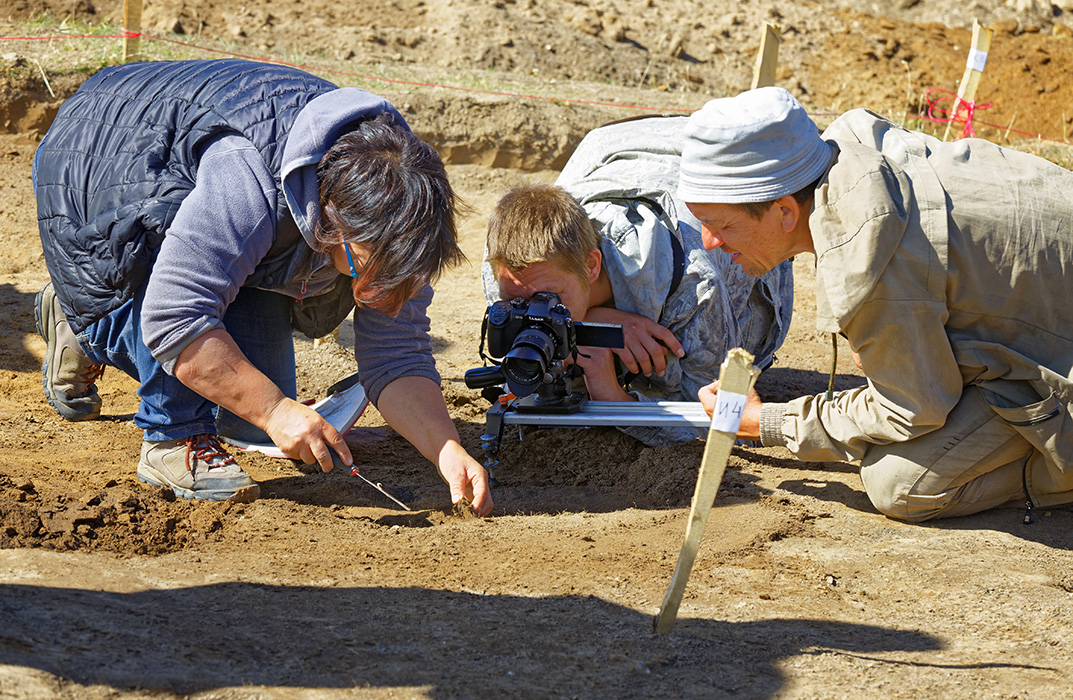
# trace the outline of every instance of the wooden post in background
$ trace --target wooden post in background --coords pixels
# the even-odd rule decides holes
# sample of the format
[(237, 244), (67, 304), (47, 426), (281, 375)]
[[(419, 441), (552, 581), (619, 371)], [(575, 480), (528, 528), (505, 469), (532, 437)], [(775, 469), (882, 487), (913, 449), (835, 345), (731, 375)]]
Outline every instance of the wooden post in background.
[(943, 135), (943, 142), (948, 139), (952, 126), (962, 103), (973, 101), (985, 66), (990, 45), (994, 30), (982, 26), (978, 20), (974, 20), (972, 39), (972, 46), (970, 50), (965, 69), (952, 110)]
[(752, 89), (775, 85), (775, 75), (777, 64), (778, 47), (780, 40), (781, 28), (777, 25), (768, 24), (765, 27), (757, 57), (754, 73)]
[(123, 53), (123, 63), (139, 59), (142, 6), (142, 0), (124, 0), (123, 23), (124, 34)]

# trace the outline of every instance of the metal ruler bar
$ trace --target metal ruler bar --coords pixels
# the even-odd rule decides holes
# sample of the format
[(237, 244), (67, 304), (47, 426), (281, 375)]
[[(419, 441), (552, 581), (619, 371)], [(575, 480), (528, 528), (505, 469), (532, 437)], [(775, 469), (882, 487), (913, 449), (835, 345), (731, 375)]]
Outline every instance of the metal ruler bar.
[(672, 401), (636, 402), (585, 401), (575, 413), (551, 413), (529, 412), (512, 407), (508, 407), (502, 418), (504, 424), (567, 427), (617, 426), (687, 427), (710, 428), (711, 420), (700, 402), (678, 402)]

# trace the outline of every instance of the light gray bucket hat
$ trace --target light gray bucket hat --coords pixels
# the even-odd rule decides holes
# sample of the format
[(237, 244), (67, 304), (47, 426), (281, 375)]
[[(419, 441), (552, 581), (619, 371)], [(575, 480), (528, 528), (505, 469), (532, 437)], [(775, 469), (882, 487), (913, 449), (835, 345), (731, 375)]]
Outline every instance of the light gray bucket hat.
[(795, 193), (819, 178), (830, 166), (835, 154), (834, 148), (822, 139), (816, 126), (797, 100), (783, 88), (766, 87), (747, 91), (733, 97), (713, 99), (689, 117), (685, 131), (677, 196), (686, 203), (730, 203), (767, 202)]

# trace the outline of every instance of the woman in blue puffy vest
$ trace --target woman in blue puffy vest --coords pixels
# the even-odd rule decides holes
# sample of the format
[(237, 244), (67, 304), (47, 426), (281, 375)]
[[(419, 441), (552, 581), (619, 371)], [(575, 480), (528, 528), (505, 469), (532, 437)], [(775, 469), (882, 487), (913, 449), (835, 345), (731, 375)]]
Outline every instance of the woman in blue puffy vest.
[(292, 328), (319, 338), (354, 311), (355, 351), (365, 392), (387, 421), (436, 465), (456, 502), (466, 497), (480, 515), (492, 510), (484, 469), (462, 448), (443, 401), (428, 334), (432, 282), (444, 268), (462, 260), (454, 228), (455, 197), (437, 152), (414, 136), (400, 114), (384, 99), (355, 88), (341, 88), (299, 70), (238, 60), (128, 64), (98, 72), (64, 104), (37, 152), (33, 171), (40, 231), (51, 280), (37, 298), (37, 325), (47, 344), (42, 380), (49, 403), (67, 420), (94, 420), (102, 409), (96, 383), (106, 366), (113, 366), (140, 381), (140, 405), (134, 421), (145, 433), (137, 475), (148, 483), (169, 486), (181, 497), (213, 500), (257, 498), (258, 487), (223, 448), (218, 434), (253, 442), (267, 438), (292, 457), (330, 469), (334, 450), (347, 465), (353, 461), (343, 437), (314, 411), (297, 401)]

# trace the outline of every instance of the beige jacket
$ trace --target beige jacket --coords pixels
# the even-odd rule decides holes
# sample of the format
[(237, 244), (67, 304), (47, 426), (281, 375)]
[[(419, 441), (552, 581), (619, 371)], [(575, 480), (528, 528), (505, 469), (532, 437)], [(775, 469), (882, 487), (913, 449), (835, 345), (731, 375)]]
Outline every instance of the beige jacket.
[(967, 385), (1009, 380), (1028, 382), (1041, 401), (1028, 407), (1002, 406), (1001, 414), (1013, 425), (1062, 416), (1036, 446), (1061, 472), (1050, 477), (1073, 484), (1073, 418), (1073, 184), (1073, 173), (1038, 157), (1006, 149), (976, 138), (944, 143), (932, 137), (904, 129), (866, 110), (853, 110), (838, 119), (822, 134), (840, 153), (818, 189), (809, 221), (816, 250), (818, 329), (843, 334), (860, 357), (868, 385), (838, 394), (832, 403), (820, 396), (800, 398), (787, 404), (765, 404), (761, 420), (762, 443), (785, 445), (803, 460), (859, 460), (871, 445), (905, 441), (940, 428)]

